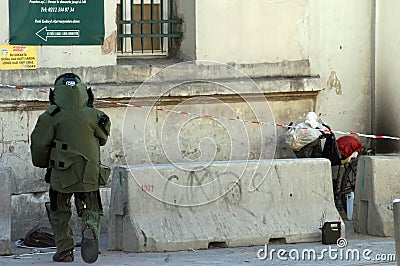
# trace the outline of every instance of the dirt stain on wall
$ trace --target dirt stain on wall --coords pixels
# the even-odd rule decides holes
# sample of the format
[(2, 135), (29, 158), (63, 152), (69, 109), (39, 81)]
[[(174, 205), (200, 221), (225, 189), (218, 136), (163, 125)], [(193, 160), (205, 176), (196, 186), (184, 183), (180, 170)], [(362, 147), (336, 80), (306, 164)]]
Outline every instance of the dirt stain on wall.
[(106, 37), (102, 46), (101, 45), (102, 53), (104, 54), (108, 54), (116, 51), (116, 45), (117, 33), (115, 30), (114, 32), (107, 37)]
[(334, 89), (337, 95), (341, 95), (342, 93), (342, 88), (341, 83), (337, 76), (335, 71), (331, 71), (331, 73), (327, 81), (327, 87), (330, 89)]

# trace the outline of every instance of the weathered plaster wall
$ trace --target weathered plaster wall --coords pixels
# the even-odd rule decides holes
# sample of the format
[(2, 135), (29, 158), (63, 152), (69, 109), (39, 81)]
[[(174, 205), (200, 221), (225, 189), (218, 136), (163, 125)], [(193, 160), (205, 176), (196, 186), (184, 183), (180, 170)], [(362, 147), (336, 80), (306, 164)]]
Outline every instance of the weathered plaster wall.
[[(376, 49), (376, 124), (378, 134), (400, 137), (400, 107), (399, 109), (400, 99), (399, 87), (400, 81), (400, 64), (399, 60), (400, 54), (400, 39), (398, 35), (400, 26), (393, 17), (397, 16), (400, 6), (400, 1), (389, 0), (387, 1), (377, 1), (376, 32), (377, 32)], [(377, 143), (377, 149), (382, 152), (396, 152), (400, 151), (400, 145), (399, 141), (391, 140), (380, 140)]]
[(202, 0), (196, 2), (196, 51), (197, 59), (225, 62), (247, 63), (278, 62), (285, 60), (299, 60), (308, 58), (308, 43), (309, 15), (308, 0), (289, 0), (285, 1), (267, 0), (249, 2), (238, 0)]
[[(310, 25), (310, 57), (311, 73), (320, 75), (324, 88), (318, 96), (316, 111), (321, 114), (322, 119), (331, 125), (333, 129), (366, 133), (370, 133), (370, 96), (371, 32), (371, 1), (357, 0), (353, 1), (339, 0), (337, 1), (310, 1), (310, 15), (312, 19)], [(368, 139), (360, 139), (364, 142)]]

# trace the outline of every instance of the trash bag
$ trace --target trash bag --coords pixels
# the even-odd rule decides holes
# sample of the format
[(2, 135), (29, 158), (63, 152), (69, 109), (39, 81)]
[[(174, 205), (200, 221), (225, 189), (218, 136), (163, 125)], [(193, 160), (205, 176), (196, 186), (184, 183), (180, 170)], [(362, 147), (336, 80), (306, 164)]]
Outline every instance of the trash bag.
[(322, 158), (323, 156), (322, 148), (320, 139), (318, 139), (314, 141), (313, 142), (306, 145), (299, 150), (298, 151), (294, 150), (293, 151), (295, 154), (297, 158)]
[(323, 157), (329, 159), (331, 162), (331, 166), (341, 165), (341, 156), (337, 143), (335, 135), (332, 133), (329, 134), (325, 134), (325, 139), (326, 139), (323, 150)]
[(356, 138), (352, 136), (342, 136), (344, 137), (340, 137), (337, 141), (337, 144), (340, 152), (343, 158), (347, 158), (351, 156), (354, 152), (358, 152), (362, 151), (362, 145), (360, 141)]
[(308, 144), (309, 144), (317, 140), (321, 135), (320, 129), (315, 129), (310, 127), (307, 123), (303, 122), (302, 122), (290, 127), (285, 133), (285, 140), (288, 146), (295, 151), (298, 151)]
[(46, 227), (42, 227), (37, 225), (28, 232), (23, 240), (24, 245), (34, 247), (55, 247), (56, 245), (54, 239), (54, 235), (51, 229), (51, 228)]

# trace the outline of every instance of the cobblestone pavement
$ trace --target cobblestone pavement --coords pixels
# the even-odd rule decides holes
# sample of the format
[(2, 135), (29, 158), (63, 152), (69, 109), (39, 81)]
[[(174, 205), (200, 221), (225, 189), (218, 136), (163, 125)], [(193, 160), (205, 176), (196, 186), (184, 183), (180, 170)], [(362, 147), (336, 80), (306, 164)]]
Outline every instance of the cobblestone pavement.
[[(176, 252), (154, 253), (129, 253), (106, 250), (106, 235), (102, 235), (101, 242), (101, 251), (98, 261), (92, 265), (175, 265), (179, 266), (188, 265), (322, 265), (396, 265), (395, 258), (395, 242), (394, 238), (384, 237), (377, 237), (355, 234), (351, 231), (351, 224), (347, 223), (346, 236), (347, 245), (341, 248), (336, 245), (324, 245), (320, 242), (291, 244), (279, 244), (267, 245), (268, 252), (265, 253), (265, 246), (232, 248), (220, 248), (204, 250), (192, 250)], [(47, 249), (38, 251), (34, 249), (20, 248), (13, 246), (13, 255), (0, 257), (0, 265), (55, 265), (51, 258), (55, 250)], [(86, 265), (80, 257), (80, 249), (78, 246), (75, 251), (75, 261), (70, 265)], [(265, 254), (269, 254), (266, 258)]]

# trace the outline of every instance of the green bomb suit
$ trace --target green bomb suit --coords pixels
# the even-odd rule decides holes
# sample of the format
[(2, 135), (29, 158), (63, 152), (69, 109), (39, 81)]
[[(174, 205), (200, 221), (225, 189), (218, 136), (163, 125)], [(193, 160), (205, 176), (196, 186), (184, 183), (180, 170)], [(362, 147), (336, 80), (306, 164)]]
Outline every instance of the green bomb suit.
[(72, 213), (70, 201), (73, 193), (78, 214), (81, 218), (83, 229), (91, 227), (98, 237), (103, 214), (99, 190), (100, 152), (100, 146), (105, 145), (109, 135), (111, 123), (105, 113), (95, 108), (88, 106), (88, 93), (85, 85), (76, 77), (77, 83), (73, 86), (65, 85), (62, 79), (56, 80), (52, 104), (44, 113), (39, 116), (37, 123), (31, 135), (31, 152), (33, 164), (38, 167), (47, 168), (50, 175), (50, 189), (49, 193), (51, 207), (50, 218), (58, 253), (75, 248), (73, 234), (69, 224)]

